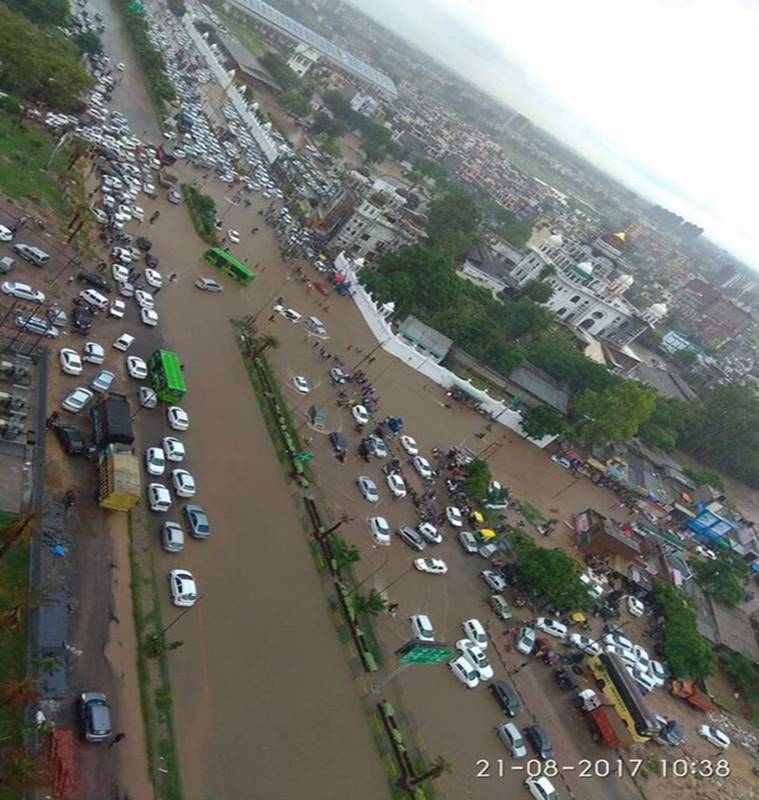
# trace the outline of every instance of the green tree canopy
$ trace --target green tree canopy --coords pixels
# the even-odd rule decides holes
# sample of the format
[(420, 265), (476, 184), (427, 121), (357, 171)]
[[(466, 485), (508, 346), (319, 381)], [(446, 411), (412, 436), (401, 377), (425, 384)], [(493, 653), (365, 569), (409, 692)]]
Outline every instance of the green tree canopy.
[(76, 35), (71, 38), (81, 53), (94, 55), (103, 53), (102, 43), (99, 36), (93, 31), (87, 31)]
[[(67, 0), (4, 0), (4, 4), (13, 11), (26, 17), (37, 26), (42, 27), (57, 26), (66, 27), (70, 20), (70, 7)], [(8, 29), (3, 28), (3, 35), (4, 41), (8, 34)]]
[(474, 459), (463, 468), (466, 489), (468, 496), (477, 502), (486, 496), (489, 487), (492, 480), (492, 476), (490, 468), (486, 461), (479, 459)]
[(655, 407), (649, 419), (640, 426), (639, 435), (644, 444), (654, 447), (659, 447), (667, 452), (673, 452), (678, 445), (684, 432), (688, 430), (693, 423), (697, 412), (694, 406), (684, 401), (674, 398), (666, 398), (658, 394), (655, 399)]
[(438, 196), (429, 205), (427, 233), (433, 245), (444, 250), (453, 259), (459, 258), (477, 242), (480, 222), (480, 212), (473, 195), (462, 187), (454, 185)]
[(572, 416), (578, 426), (580, 438), (587, 444), (607, 444), (627, 441), (636, 435), (641, 425), (651, 417), (655, 404), (655, 395), (652, 389), (632, 381), (623, 381), (601, 392), (586, 390), (572, 402)]
[(735, 553), (729, 550), (721, 550), (716, 560), (709, 560), (696, 563), (692, 568), (697, 581), (703, 590), (717, 601), (729, 608), (734, 608), (743, 600), (746, 585), (749, 579), (749, 571), (747, 562)]
[(533, 301), (542, 304), (547, 303), (553, 295), (553, 288), (547, 283), (537, 280), (532, 280), (524, 288), (523, 295)]
[(562, 608), (578, 608), (587, 607), (589, 603), (589, 596), (586, 586), (579, 580), (582, 569), (579, 563), (559, 549), (547, 549), (539, 547), (530, 539), (522, 534), (512, 533), (510, 538), (518, 559), (520, 572), (520, 582), (526, 587), (547, 602)]
[(93, 84), (93, 80), (82, 65), (76, 49), (63, 35), (53, 31), (43, 31), (36, 27), (23, 15), (14, 13), (7, 6), (0, 3), (0, 27), (3, 43), (0, 53), (0, 88), (34, 102), (43, 102), (53, 108), (65, 111), (74, 110), (80, 103), (80, 95)]
[(300, 78), (287, 64), (286, 60), (276, 53), (272, 51), (267, 51), (260, 59), (261, 63), (277, 82), (285, 93), (289, 90), (296, 90), (300, 88), (301, 84)]
[(310, 100), (302, 91), (295, 89), (290, 89), (282, 94), (279, 99), (280, 104), (289, 112), (295, 116), (301, 118), (307, 116), (311, 112)]
[(566, 430), (568, 423), (566, 417), (558, 410), (545, 404), (538, 404), (527, 408), (522, 413), (522, 427), (527, 435), (535, 439), (541, 439), (545, 436), (560, 435)]
[(673, 354), (672, 359), (679, 366), (685, 368), (693, 366), (698, 359), (697, 353), (689, 349), (683, 349)]
[(544, 370), (557, 380), (566, 382), (573, 393), (579, 393), (588, 388), (600, 392), (619, 382), (619, 378), (612, 375), (605, 367), (590, 360), (576, 349), (570, 336), (565, 333), (551, 332), (524, 345), (524, 352), (529, 362)]
[(698, 680), (708, 677), (714, 672), (716, 660), (714, 649), (697, 631), (696, 620), (696, 612), (684, 594), (670, 583), (660, 581), (655, 584), (656, 598), (664, 616), (663, 641), (665, 656), (674, 675), (679, 678)]

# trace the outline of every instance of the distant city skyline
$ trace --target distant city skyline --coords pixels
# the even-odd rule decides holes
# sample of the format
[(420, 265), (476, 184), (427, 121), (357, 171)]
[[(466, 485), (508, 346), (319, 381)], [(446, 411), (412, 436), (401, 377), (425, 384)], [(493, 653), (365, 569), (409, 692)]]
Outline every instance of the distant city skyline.
[(653, 202), (666, 207), (705, 229), (705, 236), (759, 270), (759, 230), (755, 223), (754, 187), (759, 181), (759, 160), (753, 155), (759, 135), (759, 112), (750, 92), (750, 76), (759, 74), (759, 5), (743, 0), (641, 0), (632, 6), (606, 0), (582, 0), (578, 3), (544, 0), (527, 3), (505, 3), (499, 0), (347, 0), (351, 4), (490, 95), (519, 111), (603, 170)]

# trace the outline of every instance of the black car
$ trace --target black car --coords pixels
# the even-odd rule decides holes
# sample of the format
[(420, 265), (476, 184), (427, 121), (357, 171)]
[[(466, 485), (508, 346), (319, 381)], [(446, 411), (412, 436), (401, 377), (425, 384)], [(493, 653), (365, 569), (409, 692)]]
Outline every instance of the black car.
[(685, 733), (682, 724), (675, 720), (669, 720), (662, 728), (657, 736), (666, 743), (672, 746), (678, 746), (682, 744), (685, 737)]
[(85, 692), (80, 695), (78, 707), (78, 713), (82, 738), (89, 742), (100, 743), (108, 740), (112, 732), (111, 710), (105, 694), (97, 692)]
[(85, 443), (81, 433), (77, 428), (66, 425), (58, 425), (54, 427), (54, 431), (64, 451), (70, 455), (81, 455), (85, 450)]
[(542, 725), (538, 724), (524, 728), (523, 733), (526, 738), (539, 758), (544, 761), (553, 758), (554, 753), (549, 735)]
[(90, 331), (92, 327), (93, 319), (91, 312), (82, 306), (80, 305), (74, 305), (72, 312), (72, 325), (73, 329), (81, 333), (86, 333)]
[(151, 240), (146, 237), (141, 236), (136, 238), (136, 244), (137, 248), (146, 252), (152, 249), (153, 244)]
[(88, 272), (82, 271), (77, 274), (78, 280), (95, 288), (105, 293), (110, 293), (112, 290), (110, 284), (99, 274), (95, 272)]
[(158, 267), (159, 261), (158, 257), (149, 252), (146, 252), (144, 258), (145, 263), (148, 268), (155, 269)]
[(329, 434), (329, 439), (330, 443), (337, 454), (346, 453), (348, 448), (348, 443), (345, 436), (342, 432), (336, 431)]
[(570, 669), (559, 669), (554, 672), (554, 677), (559, 686), (563, 690), (574, 690), (578, 688), (579, 682), (577, 677)]
[(488, 688), (491, 693), (502, 710), (508, 715), (512, 717), (517, 716), (521, 710), (521, 705), (516, 691), (508, 684), (504, 681), (498, 680), (489, 684)]

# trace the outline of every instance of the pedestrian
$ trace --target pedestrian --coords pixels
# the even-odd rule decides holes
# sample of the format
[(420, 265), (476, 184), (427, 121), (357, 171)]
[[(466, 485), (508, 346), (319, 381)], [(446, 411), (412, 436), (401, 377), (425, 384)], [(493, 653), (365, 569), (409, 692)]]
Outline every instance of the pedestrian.
[(126, 734), (122, 732), (122, 733), (117, 734), (114, 738), (109, 744), (109, 748), (113, 747), (116, 743), (117, 744), (126, 738)]
[(105, 269), (107, 265), (106, 261), (101, 260), (100, 262), (99, 260), (97, 267), (99, 272), (103, 273)]
[(75, 278), (75, 277), (73, 274), (69, 276), (67, 280), (67, 284), (70, 285), (74, 282)]
[(169, 281), (171, 282), (175, 282), (178, 278), (178, 276), (176, 272), (172, 272), (169, 276)]
[(10, 230), (13, 236), (14, 235), (16, 234), (18, 229), (17, 225), (13, 224), (15, 225), (11, 225)]
[(25, 215), (22, 215), (18, 220), (18, 226), (21, 227), (25, 227), (29, 218)]
[(153, 295), (155, 296), (160, 292), (161, 288), (160, 286), (154, 289)]

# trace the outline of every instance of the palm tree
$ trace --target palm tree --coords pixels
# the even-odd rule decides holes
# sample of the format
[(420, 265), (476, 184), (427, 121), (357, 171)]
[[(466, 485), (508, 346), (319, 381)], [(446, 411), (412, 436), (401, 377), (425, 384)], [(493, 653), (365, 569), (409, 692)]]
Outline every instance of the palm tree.
[(272, 335), (266, 335), (259, 339), (260, 345), (254, 349), (252, 354), (254, 358), (260, 355), (268, 349), (276, 349), (279, 345), (279, 339)]
[(375, 617), (387, 610), (388, 602), (376, 589), (372, 589), (368, 595), (356, 594), (351, 601), (353, 608), (356, 613), (365, 613)]
[(7, 705), (19, 710), (37, 701), (40, 696), (37, 679), (31, 676), (24, 676), (20, 678), (10, 676), (3, 679), (0, 683), (0, 705)]
[(431, 764), (429, 768), (421, 775), (416, 777), (411, 778), (408, 782), (408, 786), (412, 787), (421, 783), (429, 779), (437, 779), (443, 774), (449, 774), (452, 770), (452, 764), (446, 760), (443, 756), (438, 756)]
[(0, 532), (0, 561), (4, 558), (10, 548), (15, 544), (20, 543), (29, 538), (35, 531), (41, 519), (41, 512), (35, 509), (23, 513), (16, 518)]
[(46, 783), (49, 778), (46, 761), (38, 755), (27, 751), (22, 745), (4, 750), (0, 764), (0, 789), (9, 789), (24, 793), (36, 786)]
[[(24, 620), (27, 613), (41, 605), (40, 601), (34, 600), (28, 592), (24, 590), (15, 590), (9, 599), (8, 605), (0, 610), (0, 630), (17, 630), (21, 625)], [(0, 599), (0, 604), (3, 604)]]

